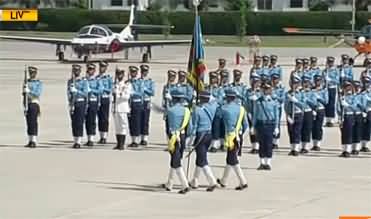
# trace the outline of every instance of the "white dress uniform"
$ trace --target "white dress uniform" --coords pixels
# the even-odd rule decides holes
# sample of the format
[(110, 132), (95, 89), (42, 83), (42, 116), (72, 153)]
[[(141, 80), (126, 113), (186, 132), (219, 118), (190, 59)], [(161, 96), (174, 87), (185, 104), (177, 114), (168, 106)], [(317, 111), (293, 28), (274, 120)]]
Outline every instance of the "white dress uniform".
[(112, 107), (115, 107), (114, 112), (114, 119), (115, 125), (116, 135), (127, 135), (129, 126), (128, 125), (128, 119), (127, 115), (130, 111), (130, 107), (129, 103), (130, 95), (132, 91), (132, 87), (130, 83), (126, 83), (125, 81), (119, 81), (114, 89), (114, 92), (116, 92), (116, 104)]

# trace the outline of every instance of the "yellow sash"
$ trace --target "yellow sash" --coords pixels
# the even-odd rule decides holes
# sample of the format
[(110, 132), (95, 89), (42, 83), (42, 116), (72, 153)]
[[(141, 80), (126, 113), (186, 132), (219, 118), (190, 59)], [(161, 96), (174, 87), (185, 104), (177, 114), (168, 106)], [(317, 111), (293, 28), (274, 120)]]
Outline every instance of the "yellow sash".
[(234, 141), (238, 135), (240, 133), (238, 133), (241, 128), (243, 120), (245, 114), (245, 110), (244, 107), (241, 106), (240, 109), (239, 117), (237, 121), (235, 130), (231, 131), (233, 132), (226, 133), (225, 137), (224, 142), (225, 147), (229, 150), (233, 150), (235, 146)]
[(175, 145), (177, 141), (180, 137), (180, 133), (185, 129), (188, 124), (190, 120), (191, 113), (189, 109), (186, 107), (185, 106), (185, 111), (182, 124), (179, 130), (175, 131), (176, 132), (172, 134), (168, 142), (168, 150), (171, 154), (172, 153), (175, 151)]

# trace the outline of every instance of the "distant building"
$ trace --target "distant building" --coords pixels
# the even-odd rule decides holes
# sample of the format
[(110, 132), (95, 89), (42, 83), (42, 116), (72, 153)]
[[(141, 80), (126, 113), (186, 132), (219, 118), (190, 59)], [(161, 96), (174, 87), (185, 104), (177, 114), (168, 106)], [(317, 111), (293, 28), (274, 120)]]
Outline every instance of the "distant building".
[(309, 11), (309, 5), (308, 0), (253, 0), (254, 9), (252, 10), (257, 11)]

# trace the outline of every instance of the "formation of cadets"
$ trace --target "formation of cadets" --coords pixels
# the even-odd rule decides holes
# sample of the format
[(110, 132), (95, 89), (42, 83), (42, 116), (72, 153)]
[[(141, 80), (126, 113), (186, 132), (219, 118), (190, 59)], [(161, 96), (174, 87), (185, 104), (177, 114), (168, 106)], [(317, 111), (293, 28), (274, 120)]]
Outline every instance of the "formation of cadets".
[[(243, 142), (243, 133), (248, 132), (252, 148), (250, 153), (259, 154), (260, 164), (257, 170), (271, 170), (273, 149), (278, 148), (281, 130), (280, 122), (282, 117), (286, 119), (291, 149), (288, 155), (295, 156), (313, 151), (320, 151), (323, 137), (323, 126), (333, 127), (338, 118), (340, 128), (342, 149), (341, 158), (369, 151), (367, 145), (370, 141), (371, 125), (371, 59), (367, 60), (365, 69), (362, 73), (359, 81), (354, 80), (352, 68), (347, 55), (342, 55), (340, 66), (335, 66), (335, 57), (327, 57), (325, 70), (317, 67), (317, 58), (313, 57), (295, 60), (295, 67), (289, 77), (289, 88), (285, 88), (282, 83), (282, 69), (277, 63), (278, 59), (276, 55), (255, 57), (254, 64), (249, 73), (249, 86), (242, 82), (243, 71), (235, 69), (231, 72), (226, 68), (226, 59), (219, 59), (219, 68), (209, 73), (209, 81), (204, 90), (197, 95), (194, 89), (187, 81), (187, 72), (170, 70), (167, 73), (167, 81), (162, 90), (162, 104), (170, 157), (170, 166), (168, 180), (162, 187), (171, 191), (175, 175), (180, 179), (183, 188), (178, 192), (184, 194), (192, 188), (197, 188), (200, 174), (204, 173), (209, 183), (207, 191), (213, 191), (217, 186), (226, 187), (230, 172), (234, 171), (240, 183), (235, 190), (247, 189), (247, 182), (239, 164)], [(95, 63), (87, 64), (85, 77), (81, 75), (82, 67), (78, 65), (72, 65), (72, 74), (67, 84), (67, 93), (70, 111), (72, 133), (74, 140), (73, 148), (80, 148), (85, 127), (87, 138), (86, 146), (93, 147), (97, 123), (100, 136), (99, 144), (105, 144), (107, 140), (110, 108), (113, 114), (117, 143), (115, 149), (124, 150), (126, 136), (131, 135), (130, 148), (148, 144), (149, 122), (151, 107), (151, 100), (155, 93), (155, 83), (147, 76), (150, 70), (148, 65), (130, 66), (128, 75), (123, 69), (116, 69), (114, 79), (106, 72), (108, 63), (100, 62), (97, 76)], [(28, 67), (29, 76), (23, 89), (27, 107), (25, 112), (29, 142), (25, 147), (36, 147), (37, 143), (38, 127), (37, 122), (40, 111), (39, 100), (42, 90), (42, 83), (37, 78), (37, 67)], [(208, 164), (207, 152), (216, 152), (226, 150), (226, 164), (222, 178), (215, 178)], [(194, 145), (190, 153), (196, 151), (196, 168), (193, 176), (189, 183), (182, 165), (182, 160), (187, 145)]]

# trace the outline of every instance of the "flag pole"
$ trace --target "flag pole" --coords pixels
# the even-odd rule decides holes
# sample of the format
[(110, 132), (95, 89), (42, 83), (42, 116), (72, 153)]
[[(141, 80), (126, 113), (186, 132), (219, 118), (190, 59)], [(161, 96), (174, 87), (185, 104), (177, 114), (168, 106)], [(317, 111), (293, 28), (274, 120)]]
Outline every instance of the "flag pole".
[[(196, 105), (198, 104), (199, 100), (199, 76), (200, 75), (196, 74), (197, 75), (196, 82)], [(200, 3), (201, 0), (194, 0), (193, 2), (195, 9), (195, 22), (196, 20), (197, 18), (198, 20), (198, 7)], [(192, 55), (195, 55), (195, 51), (194, 54)], [(196, 26), (196, 21), (195, 24)], [(196, 68), (197, 70), (197, 65)]]

